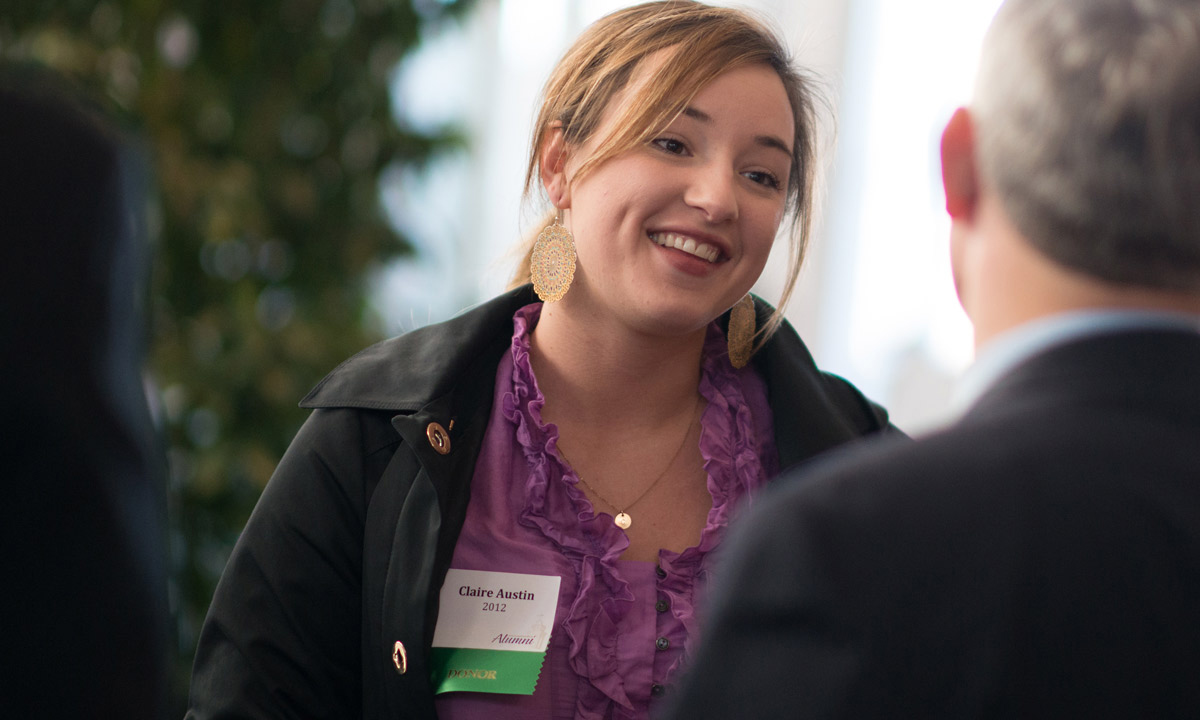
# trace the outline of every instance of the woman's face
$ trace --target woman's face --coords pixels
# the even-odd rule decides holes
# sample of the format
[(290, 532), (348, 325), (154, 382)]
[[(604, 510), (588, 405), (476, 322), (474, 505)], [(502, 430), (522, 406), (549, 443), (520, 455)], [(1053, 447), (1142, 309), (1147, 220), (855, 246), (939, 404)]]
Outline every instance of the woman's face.
[[(599, 317), (612, 317), (638, 331), (658, 335), (689, 333), (704, 327), (747, 292), (762, 272), (785, 210), (792, 155), (793, 115), (782, 81), (769, 66), (751, 65), (727, 71), (702, 88), (688, 107), (649, 143), (605, 161), (571, 186), (573, 171), (609, 131), (615, 108), (628, 101), (627, 91), (614, 97), (597, 132), (578, 152), (569, 154), (564, 177), (569, 188), (560, 199), (577, 246), (578, 263), (575, 281), (563, 302)], [(630, 84), (645, 80), (645, 69)]]

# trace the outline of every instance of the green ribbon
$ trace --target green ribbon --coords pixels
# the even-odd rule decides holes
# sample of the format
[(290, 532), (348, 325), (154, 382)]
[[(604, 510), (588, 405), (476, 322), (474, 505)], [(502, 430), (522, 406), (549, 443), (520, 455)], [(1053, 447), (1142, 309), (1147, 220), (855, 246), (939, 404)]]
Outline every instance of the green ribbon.
[(534, 691), (544, 660), (545, 652), (513, 651), (433, 647), (431, 654), (431, 675), (436, 693), (463, 691), (532, 695)]

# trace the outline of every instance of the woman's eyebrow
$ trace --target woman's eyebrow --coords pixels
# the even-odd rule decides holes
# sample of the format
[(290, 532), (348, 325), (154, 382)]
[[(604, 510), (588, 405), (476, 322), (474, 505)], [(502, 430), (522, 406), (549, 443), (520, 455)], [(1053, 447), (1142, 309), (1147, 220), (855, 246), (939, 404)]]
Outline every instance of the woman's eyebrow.
[[(792, 157), (792, 151), (786, 142), (774, 135), (756, 135), (755, 142), (764, 147), (776, 149), (787, 155), (789, 159)], [(712, 120), (711, 116), (703, 111), (688, 105), (683, 110), (681, 114), (706, 124), (711, 124)]]

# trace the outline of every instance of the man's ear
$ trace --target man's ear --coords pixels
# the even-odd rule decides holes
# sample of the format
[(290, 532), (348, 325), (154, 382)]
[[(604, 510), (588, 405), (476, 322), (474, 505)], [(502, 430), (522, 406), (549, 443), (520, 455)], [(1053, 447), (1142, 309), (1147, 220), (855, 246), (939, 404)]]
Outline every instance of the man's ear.
[(941, 140), (942, 177), (946, 200), (946, 209), (950, 217), (950, 260), (955, 289), (961, 305), (973, 323), (976, 319), (977, 304), (975, 300), (980, 268), (986, 245), (978, 242), (977, 223), (979, 214), (981, 188), (976, 159), (976, 145), (973, 118), (966, 108), (958, 108), (947, 123)]
[(540, 176), (545, 190), (549, 199), (557, 209), (570, 209), (570, 185), (567, 177), (566, 168), (568, 156), (565, 136), (561, 123), (556, 122), (548, 130), (544, 138), (540, 154), (539, 166)]
[(974, 122), (969, 110), (960, 107), (955, 111), (944, 129), (941, 140), (942, 180), (946, 199), (946, 210), (953, 220), (971, 220), (977, 208), (980, 187), (976, 157), (977, 148), (976, 144)]

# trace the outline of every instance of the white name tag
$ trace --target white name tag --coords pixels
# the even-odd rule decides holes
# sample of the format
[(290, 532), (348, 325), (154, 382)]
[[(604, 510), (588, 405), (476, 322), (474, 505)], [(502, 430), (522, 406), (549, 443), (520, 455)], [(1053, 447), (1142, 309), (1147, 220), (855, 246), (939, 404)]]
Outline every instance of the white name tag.
[(549, 576), (473, 570), (449, 569), (440, 593), (438, 622), (434, 632), (431, 669), (436, 692), (473, 691), (514, 694), (533, 694), (554, 624), (560, 579), (557, 575)]

